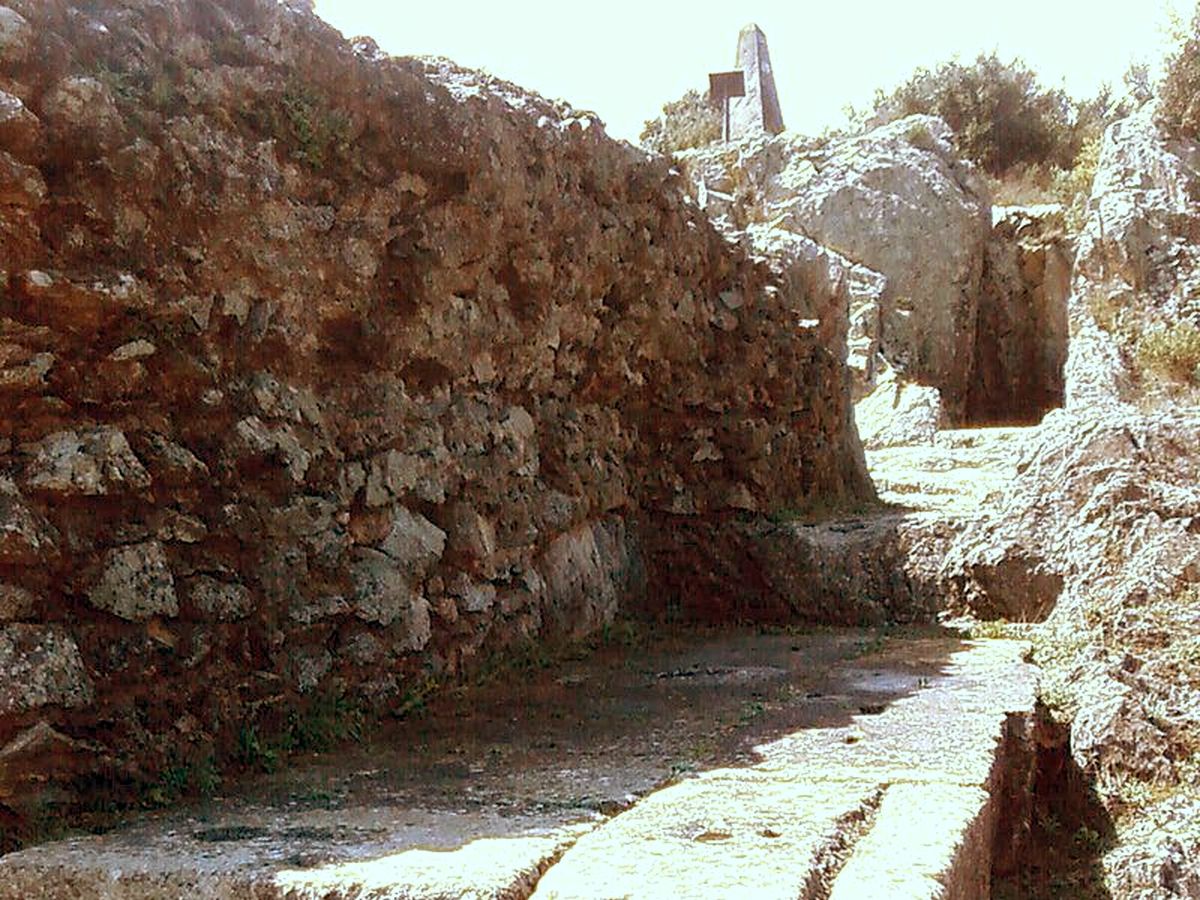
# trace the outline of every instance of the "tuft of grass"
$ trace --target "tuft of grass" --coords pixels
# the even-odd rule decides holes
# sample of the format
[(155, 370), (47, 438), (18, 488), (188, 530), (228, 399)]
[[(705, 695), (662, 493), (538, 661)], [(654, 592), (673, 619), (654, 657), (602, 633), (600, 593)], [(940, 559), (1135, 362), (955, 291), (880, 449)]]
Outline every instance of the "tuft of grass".
[(1190, 322), (1184, 321), (1170, 326), (1157, 328), (1144, 333), (1136, 345), (1135, 360), (1139, 373), (1177, 384), (1190, 385), (1200, 384), (1200, 328)]
[(211, 754), (190, 762), (177, 761), (168, 766), (161, 772), (157, 781), (147, 786), (142, 799), (142, 805), (150, 807), (162, 807), (171, 805), (188, 796), (211, 797), (220, 785), (222, 780), (215, 758)]
[(345, 157), (350, 147), (350, 123), (348, 117), (342, 112), (330, 109), (314, 92), (306, 87), (292, 87), (285, 92), (282, 99), (282, 107), (295, 158), (314, 168), (323, 168), (331, 159)]

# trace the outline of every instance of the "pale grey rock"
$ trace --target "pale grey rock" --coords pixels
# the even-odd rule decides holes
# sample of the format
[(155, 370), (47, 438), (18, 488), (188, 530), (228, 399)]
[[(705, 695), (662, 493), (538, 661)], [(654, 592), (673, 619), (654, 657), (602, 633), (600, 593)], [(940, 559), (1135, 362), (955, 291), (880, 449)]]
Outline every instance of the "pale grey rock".
[[(877, 333), (880, 352), (907, 379), (939, 388), (949, 420), (959, 422), (967, 409), (967, 392), (975, 350), (975, 326), (986, 248), (992, 229), (989, 200), (979, 177), (954, 151), (948, 126), (938, 118), (913, 115), (862, 135), (821, 146), (795, 135), (786, 134), (683, 155), (684, 168), (718, 225), (737, 232), (759, 223), (807, 237), (856, 265), (885, 277), (886, 284), (859, 282), (858, 335)], [(881, 290), (873, 305), (866, 297)]]
[(548, 629), (557, 636), (579, 638), (595, 632), (614, 619), (633, 564), (623, 523), (615, 519), (611, 522), (596, 522), (583, 525), (553, 540), (538, 562), (538, 572), (545, 583), (544, 606)]
[(475, 614), (485, 613), (492, 608), (497, 598), (497, 591), (494, 585), (487, 583), (477, 583), (463, 573), (459, 573), (447, 587), (448, 594), (457, 600), (456, 607), (460, 612)]
[(89, 600), (93, 606), (130, 621), (141, 621), (156, 617), (175, 617), (179, 612), (174, 580), (162, 544), (156, 540), (110, 550), (105, 558), (104, 569), (98, 581), (89, 592)]
[(33, 28), (25, 18), (8, 6), (0, 6), (0, 60), (9, 64), (22, 62), (26, 60), (32, 48), (34, 36)]
[(1136, 823), (1120, 830), (1118, 844), (1102, 861), (1107, 886), (1113, 897), (1143, 900), (1200, 900), (1200, 800), (1175, 798), (1155, 804), (1138, 815)]
[(315, 598), (301, 597), (289, 605), (288, 614), (290, 619), (304, 625), (310, 625), (325, 619), (351, 614), (352, 609), (346, 598), (336, 595), (323, 595)]
[(351, 571), (354, 588), (352, 606), (355, 613), (362, 620), (385, 626), (398, 626), (401, 634), (397, 643), (398, 648), (415, 652), (424, 648), (431, 636), (431, 627), (428, 601), (410, 579), (411, 575), (395, 560), (383, 553), (366, 549), (358, 550)]
[(92, 683), (75, 641), (62, 628), (31, 625), (7, 625), (0, 628), (0, 714), (8, 715), (49, 706), (78, 707), (90, 703), (93, 695)]
[(423, 517), (402, 506), (397, 506), (389, 532), (379, 546), (380, 550), (398, 564), (401, 569), (416, 579), (423, 577), (442, 556), (446, 546), (447, 534)]
[(18, 159), (27, 163), (36, 162), (42, 146), (40, 120), (30, 112), (20, 98), (0, 89), (0, 145)]
[(98, 496), (143, 491), (151, 485), (151, 477), (131, 448), (123, 432), (115, 428), (106, 426), (84, 431), (63, 431), (47, 436), (33, 448), (34, 456), (26, 472), (26, 484), (31, 489), (69, 495)]
[(236, 441), (242, 451), (251, 455), (267, 457), (276, 456), (282, 461), (293, 481), (298, 484), (302, 484), (313, 458), (312, 454), (303, 445), (292, 426), (288, 424), (273, 426), (267, 424), (255, 415), (240, 420), (235, 427)]
[(1123, 326), (1143, 331), (1155, 324), (1173, 324), (1181, 320), (1200, 321), (1200, 251), (1192, 237), (1200, 223), (1200, 204), (1192, 195), (1200, 173), (1195, 145), (1167, 140), (1154, 123), (1155, 107), (1147, 106), (1135, 115), (1110, 125), (1104, 135), (1084, 226), (1079, 235), (1070, 306), (1072, 334), (1066, 370), (1067, 406), (1086, 412), (1096, 406), (1136, 400), (1141, 390), (1120, 333)]
[(940, 393), (936, 388), (918, 385), (898, 380), (893, 370), (884, 364), (882, 375), (878, 376), (875, 388), (855, 405), (855, 420), (865, 451), (903, 445), (932, 444), (937, 432), (944, 422)]
[(318, 688), (324, 678), (329, 672), (333, 665), (333, 656), (323, 648), (304, 648), (292, 652), (289, 659), (290, 665), (297, 688), (301, 693), (309, 693)]
[(53, 528), (42, 516), (30, 509), (15, 483), (7, 477), (0, 475), (0, 563), (23, 565), (33, 564), (54, 551), (57, 534)]
[(246, 618), (253, 610), (254, 604), (252, 595), (244, 585), (220, 580), (206, 575), (201, 575), (185, 580), (182, 584), (183, 595), (205, 618), (225, 622), (236, 621)]
[(145, 339), (138, 339), (121, 345), (110, 354), (110, 359), (117, 362), (144, 359), (154, 355), (158, 348), (153, 342)]
[(372, 459), (366, 478), (366, 490), (365, 499), (368, 506), (382, 506), (416, 488), (421, 479), (424, 468), (421, 458), (416, 455), (390, 450)]
[(0, 583), (0, 623), (5, 623), (18, 621), (32, 617), (39, 608), (38, 600), (32, 592), (16, 585)]
[(159, 434), (152, 434), (145, 436), (138, 448), (153, 472), (155, 479), (173, 486), (185, 485), (210, 478), (210, 472), (206, 464), (185, 447)]

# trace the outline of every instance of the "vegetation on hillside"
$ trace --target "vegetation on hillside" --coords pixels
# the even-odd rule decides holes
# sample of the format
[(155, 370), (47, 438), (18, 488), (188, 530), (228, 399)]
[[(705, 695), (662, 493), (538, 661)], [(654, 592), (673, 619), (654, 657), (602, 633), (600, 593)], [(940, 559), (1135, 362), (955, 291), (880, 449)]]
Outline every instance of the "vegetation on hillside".
[(960, 151), (992, 175), (1000, 176), (1017, 167), (1034, 165), (1070, 169), (1078, 153), (1104, 111), (1108, 98), (1103, 96), (1082, 104), (1075, 104), (1062, 88), (1047, 89), (1040, 84), (1035, 73), (1018, 59), (1006, 64), (995, 53), (980, 56), (971, 64), (952, 60), (933, 69), (919, 68), (907, 81), (889, 93), (879, 90), (876, 95), (873, 119), (885, 122), (916, 114), (939, 115), (955, 132)]
[(658, 118), (647, 121), (640, 135), (640, 142), (645, 149), (665, 155), (692, 148), (706, 146), (720, 139), (722, 130), (721, 111), (711, 100), (708, 93), (690, 89), (678, 100), (664, 104), (662, 113)]
[(1189, 26), (1181, 34), (1178, 48), (1168, 61), (1160, 88), (1159, 122), (1167, 131), (1178, 137), (1200, 140), (1200, 3)]

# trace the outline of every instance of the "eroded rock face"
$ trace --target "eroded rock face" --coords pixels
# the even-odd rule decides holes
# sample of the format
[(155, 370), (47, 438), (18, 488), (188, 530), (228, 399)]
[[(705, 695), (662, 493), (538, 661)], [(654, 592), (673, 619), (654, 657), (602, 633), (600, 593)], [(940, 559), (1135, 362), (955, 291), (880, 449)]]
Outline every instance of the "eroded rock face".
[(966, 410), (966, 394), (974, 352), (975, 326), (985, 249), (991, 228), (989, 201), (967, 164), (960, 161), (950, 145), (948, 127), (937, 118), (917, 116), (895, 122), (864, 135), (818, 148), (788, 135), (704, 151), (686, 158), (689, 175), (702, 189), (702, 202), (716, 217), (725, 216), (733, 228), (761, 221), (804, 235), (886, 279), (886, 287), (863, 293), (862, 300), (873, 312), (852, 308), (850, 318), (868, 318), (875, 345), (869, 357), (880, 351), (907, 379), (938, 387), (951, 417), (960, 421)]
[[(823, 144), (788, 134), (684, 153), (681, 158), (696, 200), (722, 229), (761, 252), (773, 242), (790, 239), (808, 242), (835, 261), (829, 269), (833, 293), (846, 293), (846, 346), (856, 402), (874, 392), (885, 375), (894, 372), (898, 386), (933, 389), (945, 424), (1031, 424), (1062, 403), (1071, 258), (1066, 239), (1032, 211), (1011, 209), (993, 219), (990, 199), (971, 166), (956, 155), (946, 123), (927, 116), (913, 116), (860, 135)], [(930, 404), (915, 393), (903, 406)], [(879, 398), (864, 413), (874, 418)]]
[(1200, 150), (1195, 145), (1167, 140), (1154, 125), (1154, 109), (1150, 107), (1109, 127), (1104, 136), (1085, 223), (1079, 238), (1070, 302), (1072, 337), (1066, 375), (1067, 403), (1082, 411), (1100, 404), (1136, 400), (1143, 391), (1130, 353), (1138, 335), (1150, 329), (1183, 321), (1200, 322), (1200, 251), (1196, 250), (1200, 227)]
[(973, 369), (968, 387), (966, 417), (973, 424), (1038, 424), (1044, 414), (1063, 405), (1065, 392), (1064, 372), (1068, 345), (1068, 298), (1070, 294), (1072, 256), (1065, 236), (1049, 224), (1050, 220), (1018, 207), (997, 210), (997, 221), (987, 247), (976, 329)]
[[(94, 701), (51, 723), (69, 747), (97, 737), (109, 751), (133, 748), (148, 773), (178, 741), (172, 724), (187, 718), (188, 747), (202, 754), (227, 751), (247, 710), (283, 709), (300, 694), (346, 690), (368, 706), (397, 703), (415, 679), (452, 677), (477, 661), (521, 642), (584, 636), (656, 584), (695, 525), (720, 542), (732, 516), (863, 498), (871, 494), (853, 432), (836, 314), (818, 328), (796, 328), (815, 309), (842, 310), (835, 287), (795, 278), (727, 243), (689, 203), (669, 166), (608, 139), (595, 118), (445, 62), (394, 60), (341, 38), (300, 5), (258, 0), (100, 6), (63, 0), (12, 0), (4, 15), (0, 74), (0, 388), (0, 582), (33, 595), (4, 616), (63, 623), (94, 683)], [(31, 723), (0, 715), (0, 745)], [(690, 567), (668, 586), (687, 596)], [(151, 726), (131, 713), (141, 705), (155, 708)]]

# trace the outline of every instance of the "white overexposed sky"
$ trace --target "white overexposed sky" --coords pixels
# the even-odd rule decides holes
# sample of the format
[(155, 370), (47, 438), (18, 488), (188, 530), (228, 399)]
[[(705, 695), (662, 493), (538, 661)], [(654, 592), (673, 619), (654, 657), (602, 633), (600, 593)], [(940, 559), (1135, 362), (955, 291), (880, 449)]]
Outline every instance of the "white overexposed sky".
[(690, 87), (705, 88), (708, 73), (733, 68), (738, 31), (754, 21), (766, 32), (786, 127), (812, 135), (844, 121), (845, 106), (867, 107), (877, 87), (893, 88), (919, 65), (931, 66), (957, 55), (965, 61), (995, 49), (1005, 61), (1020, 56), (1048, 86), (1063, 86), (1075, 96), (1091, 95), (1104, 80), (1118, 86), (1130, 61), (1159, 62), (1170, 8), (1189, 21), (1195, 0), (1003, 0), (739, 0), (717, 3), (710, 0), (602, 0), (579, 2), (564, 0), (317, 0), (316, 13), (349, 37), (369, 34), (391, 55), (440, 55), (600, 115), (613, 136), (635, 141), (645, 121)]

